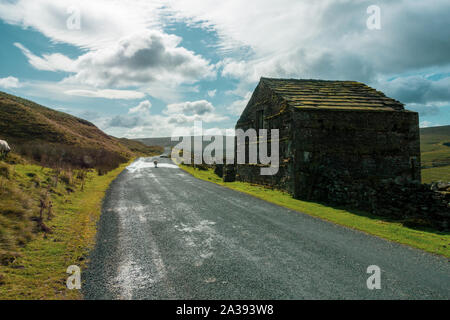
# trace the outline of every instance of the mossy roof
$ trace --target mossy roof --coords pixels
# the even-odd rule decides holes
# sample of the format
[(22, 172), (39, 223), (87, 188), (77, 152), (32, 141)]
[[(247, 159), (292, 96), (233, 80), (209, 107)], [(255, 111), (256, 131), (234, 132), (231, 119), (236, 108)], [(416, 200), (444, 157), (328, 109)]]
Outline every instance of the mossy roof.
[(401, 102), (385, 96), (382, 92), (376, 90), (362, 83), (353, 81), (337, 81), (315, 80), (280, 79), (264, 78), (260, 78), (262, 82), (283, 99), (292, 107), (301, 108), (338, 109), (360, 109), (398, 111), (404, 110), (404, 106)]

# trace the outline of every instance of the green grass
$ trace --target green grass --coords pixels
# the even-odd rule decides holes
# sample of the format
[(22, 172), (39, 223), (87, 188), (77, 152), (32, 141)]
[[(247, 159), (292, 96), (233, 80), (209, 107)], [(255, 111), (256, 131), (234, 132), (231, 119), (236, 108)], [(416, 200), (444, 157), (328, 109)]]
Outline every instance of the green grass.
[[(55, 217), (50, 221), (45, 221), (46, 225), (50, 227), (53, 232), (47, 235), (39, 233), (29, 242), (18, 250), (19, 255), (12, 264), (0, 266), (0, 299), (82, 299), (81, 293), (76, 290), (71, 291), (66, 288), (65, 282), (68, 276), (66, 272), (68, 266), (77, 265), (82, 268), (86, 266), (86, 258), (95, 241), (96, 225), (101, 213), (102, 200), (109, 185), (127, 164), (122, 164), (120, 167), (100, 177), (95, 171), (89, 172), (83, 192), (80, 185), (74, 185), (75, 192), (68, 194), (65, 189), (65, 185), (61, 183), (52, 198)], [(43, 179), (50, 174), (50, 169), (32, 165), (16, 165), (14, 169), (16, 182), (32, 195), (36, 184), (30, 183), (30, 179)]]
[(422, 169), (422, 182), (425, 183), (430, 183), (434, 181), (450, 181), (450, 165), (448, 166), (439, 167), (424, 169)]
[(427, 169), (422, 169), (422, 181), (425, 183), (430, 183), (434, 181), (450, 181), (450, 147), (444, 144), (450, 143), (450, 126), (445, 126), (441, 127), (437, 127), (421, 129), (421, 153), (422, 166)]
[(195, 177), (207, 181), (241, 192), (245, 193), (275, 204), (347, 227), (354, 229), (392, 241), (427, 251), (431, 253), (450, 257), (450, 232), (440, 232), (429, 229), (414, 229), (404, 226), (401, 222), (391, 221), (367, 213), (351, 211), (329, 207), (321, 204), (293, 199), (290, 195), (281, 191), (270, 189), (260, 186), (242, 182), (224, 183), (219, 177), (214, 174), (212, 170), (202, 171), (186, 166), (182, 165), (181, 168)]

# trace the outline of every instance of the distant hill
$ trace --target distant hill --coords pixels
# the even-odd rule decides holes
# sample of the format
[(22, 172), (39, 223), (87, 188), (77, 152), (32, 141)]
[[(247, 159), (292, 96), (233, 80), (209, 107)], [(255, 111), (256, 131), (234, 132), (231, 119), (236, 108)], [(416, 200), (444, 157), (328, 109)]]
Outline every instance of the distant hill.
[(71, 115), (42, 106), (31, 101), (8, 94), (0, 91), (0, 138), (8, 141), (13, 151), (23, 156), (48, 166), (102, 167), (106, 170), (111, 169), (135, 155), (147, 154), (156, 150), (134, 141), (121, 140), (108, 135), (89, 122)]
[(135, 141), (138, 141), (144, 143), (145, 145), (152, 146), (169, 147), (173, 147), (177, 145), (179, 143), (177, 142), (172, 142), (170, 137), (162, 137), (160, 138), (151, 138), (135, 139)]
[[(170, 137), (163, 137), (161, 138), (150, 138), (136, 139), (136, 141), (138, 141), (150, 146), (160, 146), (165, 148), (174, 147), (179, 144), (182, 140), (181, 139), (178, 141), (172, 142)], [(226, 137), (222, 136), (224, 143), (224, 152), (226, 152), (227, 145), (226, 142)], [(203, 149), (205, 149), (211, 142), (209, 141), (203, 141)], [(191, 136), (191, 145), (193, 149), (194, 143), (194, 137)], [(232, 146), (229, 147), (232, 148)]]
[(440, 126), (442, 127), (421, 128), (421, 142), (422, 164), (422, 182), (429, 183), (433, 181), (450, 181), (450, 126)]
[(163, 146), (159, 146), (155, 144), (151, 144), (147, 145), (139, 141), (123, 138), (118, 138), (119, 142), (130, 150), (134, 153), (142, 156), (156, 154), (161, 154), (165, 151)]
[(450, 126), (443, 126), (437, 127), (425, 128), (421, 129), (421, 140), (422, 162), (422, 167), (436, 167), (450, 165)]

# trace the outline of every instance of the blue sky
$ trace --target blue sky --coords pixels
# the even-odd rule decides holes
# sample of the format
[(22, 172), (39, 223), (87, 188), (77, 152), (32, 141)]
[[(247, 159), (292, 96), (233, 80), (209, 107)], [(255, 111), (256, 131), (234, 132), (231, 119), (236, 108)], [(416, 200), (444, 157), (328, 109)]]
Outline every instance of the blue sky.
[(325, 0), (312, 1), (282, 0), (275, 2), (266, 0), (228, 1), (177, 0), (155, 1), (82, 0), (75, 2), (67, 0), (0, 0), (0, 90), (27, 98), (49, 107), (73, 114), (91, 121), (109, 134), (134, 138), (165, 136), (189, 131), (195, 121), (202, 121), (209, 133), (233, 127), (261, 76), (272, 77), (307, 78), (362, 81), (405, 103), (408, 109), (420, 112), (421, 127), (450, 124), (450, 21), (450, 2), (437, 0), (377, 1), (380, 12), (380, 29), (372, 30), (367, 27), (369, 1)]

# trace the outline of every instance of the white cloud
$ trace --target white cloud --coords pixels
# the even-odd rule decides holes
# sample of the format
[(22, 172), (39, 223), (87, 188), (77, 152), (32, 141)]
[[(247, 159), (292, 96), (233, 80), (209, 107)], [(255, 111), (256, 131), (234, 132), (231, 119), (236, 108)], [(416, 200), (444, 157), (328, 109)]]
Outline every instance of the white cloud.
[(242, 114), (243, 111), (247, 105), (252, 95), (252, 92), (247, 92), (243, 98), (244, 99), (237, 100), (230, 105), (227, 109), (230, 113), (230, 114), (238, 116)]
[(190, 51), (178, 46), (182, 38), (156, 31), (146, 31), (120, 39), (113, 45), (97, 50), (91, 51), (79, 57), (76, 62), (77, 70), (76, 74), (67, 78), (63, 82), (85, 84), (100, 87), (119, 87), (142, 86), (152, 82), (181, 84), (186, 83), (193, 83), (201, 79), (214, 77), (214, 72), (208, 61)]
[(164, 109), (164, 114), (168, 115), (168, 122), (172, 124), (183, 125), (188, 123), (192, 123), (192, 124), (196, 121), (201, 121), (207, 123), (211, 123), (223, 121), (229, 118), (215, 113), (215, 107), (209, 102), (205, 100), (200, 100), (200, 101), (177, 103), (168, 105), (165, 111)]
[(388, 75), (450, 64), (450, 41), (448, 35), (448, 17), (450, 13), (450, 2), (443, 0), (392, 1), (384, 0), (378, 1), (382, 14), (382, 30), (370, 31), (365, 25), (368, 17), (366, 10), (372, 1), (329, 0), (315, 1), (285, 0), (276, 1), (268, 0), (249, 1), (231, 0), (226, 1), (212, 0), (206, 2), (202, 0), (169, 0), (168, 10), (175, 20), (187, 20), (216, 31), (220, 38), (220, 45), (224, 50), (240, 53), (243, 46), (249, 50), (243, 55), (235, 54), (233, 58), (225, 58), (222, 64), (222, 75), (235, 78), (247, 83), (249, 87), (262, 76), (275, 77), (314, 78), (356, 80), (370, 83), (380, 75)]
[(75, 72), (75, 74), (64, 79), (62, 83), (88, 85), (96, 87), (136, 87), (146, 85), (153, 82), (172, 84), (193, 83), (200, 79), (214, 77), (213, 67), (206, 60), (190, 51), (178, 46), (181, 38), (156, 31), (145, 31), (122, 39), (116, 43), (102, 49), (94, 50), (80, 56), (74, 61), (61, 54), (44, 55), (39, 57), (19, 43), (14, 44), (25, 54), (32, 66), (39, 70)]
[(141, 102), (136, 106), (129, 109), (128, 114), (124, 115), (118, 115), (111, 118), (103, 124), (107, 128), (126, 128), (130, 130), (140, 127), (153, 127), (153, 116), (149, 113), (152, 106), (151, 102), (147, 100)]
[(166, 114), (173, 114), (194, 115), (204, 115), (208, 113), (212, 113), (215, 109), (213, 105), (209, 102), (205, 100), (201, 100), (201, 101), (177, 103), (178, 104), (171, 104), (167, 106)]
[(218, 123), (228, 119), (227, 117), (217, 114), (213, 105), (209, 101), (201, 100), (202, 101), (186, 102), (168, 105), (163, 112), (165, 114), (150, 114), (151, 105), (150, 101), (143, 101), (137, 106), (129, 109), (128, 114), (115, 116), (99, 125), (103, 129), (108, 129), (108, 131), (113, 132), (117, 135), (132, 137), (166, 136), (190, 134), (195, 121), (201, 121), (204, 123)]
[(84, 90), (80, 89), (78, 90), (69, 90), (64, 92), (65, 94), (73, 96), (88, 97), (93, 98), (116, 99), (131, 100), (145, 98), (145, 94), (141, 92), (128, 90), (113, 90), (109, 89), (99, 90)]
[(20, 80), (14, 77), (10, 76), (5, 78), (0, 78), (0, 87), (3, 88), (7, 89), (14, 88), (19, 88), (21, 85), (19, 81)]
[(216, 114), (210, 113), (209, 114), (201, 115), (190, 115), (178, 114), (172, 115), (167, 118), (169, 124), (173, 124), (178, 126), (190, 124), (192, 126), (196, 121), (200, 121), (206, 123), (218, 123), (222, 121), (228, 120), (228, 117)]
[[(83, 59), (85, 67), (93, 66), (93, 74), (89, 75), (86, 70), (80, 70), (75, 79), (86, 81), (91, 85), (126, 85), (160, 78), (190, 82), (200, 78), (206, 66), (208, 75), (212, 71), (199, 56), (179, 49), (177, 58), (155, 59), (164, 65), (168, 61), (176, 63), (181, 56), (190, 56), (183, 65), (187, 68), (162, 68), (164, 74), (146, 64), (151, 71), (126, 73), (127, 69), (114, 64), (119, 70), (109, 69), (101, 60), (137, 62), (135, 57), (123, 55), (124, 47), (116, 46), (118, 39), (122, 39), (132, 52), (135, 43), (141, 50), (156, 50), (138, 36), (133, 40), (131, 35), (141, 35), (151, 30), (162, 35), (155, 43), (164, 43), (168, 55), (173, 54), (173, 45), (166, 46), (174, 37), (163, 32), (167, 19), (196, 24), (217, 32), (219, 39), (219, 46), (224, 52), (233, 51), (233, 58), (224, 58), (222, 74), (250, 83), (256, 82), (261, 76), (338, 79), (350, 79), (370, 82), (379, 75), (392, 74), (450, 64), (450, 42), (447, 34), (450, 3), (446, 0), (393, 1), (385, 0), (378, 1), (382, 14), (382, 29), (375, 32), (367, 29), (366, 22), (368, 15), (366, 10), (372, 1), (328, 0), (315, 1), (297, 0), (264, 0), (252, 1), (230, 0), (226, 1), (216, 0), (174, 0), (160, 1), (130, 0), (125, 2), (117, 0), (78, 0), (77, 5), (81, 13), (82, 27), (79, 31), (66, 29), (68, 16), (67, 9), (74, 4), (72, 0), (19, 0), (0, 2), (0, 17), (7, 22), (36, 29), (54, 41), (72, 44), (90, 51)], [(50, 69), (56, 65), (65, 66), (65, 58), (55, 54), (49, 54), (41, 59), (30, 59), (35, 65)], [(112, 75), (111, 81), (102, 74)], [(195, 67), (200, 65), (199, 71), (195, 73)], [(122, 81), (118, 75), (126, 75)]]
[[(69, 58), (57, 53), (37, 56), (22, 48), (33, 66), (42, 70), (78, 71), (66, 81), (101, 87), (114, 87), (139, 86), (150, 82), (172, 84), (172, 92), (176, 91), (177, 84), (184, 83), (190, 84), (200, 79), (214, 77), (214, 68), (202, 57), (181, 47), (179, 38), (162, 31), (169, 19), (198, 25), (217, 32), (219, 48), (224, 52), (233, 52), (232, 58), (225, 58), (218, 66), (222, 67), (222, 76), (240, 79), (246, 85), (245, 92), (262, 76), (306, 78), (349, 79), (371, 83), (381, 75), (388, 75), (450, 64), (450, 42), (447, 34), (450, 3), (446, 0), (391, 1), (381, 0), (377, 3), (382, 9), (382, 29), (374, 32), (366, 27), (368, 1), (333, 0), (310, 1), (302, 0), (263, 0), (243, 2), (239, 0), (222, 1), (218, 0), (174, 0), (160, 1), (130, 0), (126, 2), (117, 0), (78, 0), (77, 5), (81, 12), (82, 30), (68, 30), (66, 24), (68, 17), (67, 9), (74, 4), (72, 0), (19, 0), (14, 2), (6, 1), (0, 2), (0, 18), (10, 23), (34, 28), (56, 42), (64, 42), (90, 50), (74, 61), (76, 69)], [(211, 90), (209, 97), (215, 96)]]
[(14, 43), (15, 46), (21, 50), (23, 54), (27, 57), (29, 63), (35, 68), (39, 70), (52, 71), (56, 71), (75, 72), (75, 62), (69, 58), (63, 55), (58, 53), (54, 54), (45, 54), (41, 57), (37, 56), (24, 46), (19, 43)]
[(137, 106), (129, 110), (129, 114), (149, 114), (150, 110), (152, 106), (151, 102), (147, 100), (143, 101)]
[[(71, 0), (19, 0), (15, 1), (0, 1), (0, 18), (9, 23), (35, 29), (54, 41), (71, 44), (85, 49), (101, 49), (114, 43), (119, 39), (134, 33), (143, 31), (149, 28), (159, 28), (160, 22), (159, 14), (157, 10), (162, 5), (162, 1), (156, 0), (149, 1), (139, 0), (122, 1), (118, 0), (79, 0), (75, 1)], [(71, 15), (68, 9), (74, 6), (79, 10), (81, 21), (81, 30), (68, 30), (67, 22)]]
[(211, 90), (207, 92), (208, 96), (211, 98), (215, 97), (217, 92), (217, 90)]
[[(60, 84), (83, 87), (88, 86), (98, 89), (137, 89), (164, 100), (174, 100), (180, 97), (180, 87), (187, 84), (191, 85), (202, 79), (211, 79), (215, 77), (216, 71), (208, 61), (199, 55), (180, 46), (182, 38), (164, 32), (160, 9), (163, 5), (163, 1), (131, 0), (127, 2), (116, 0), (79, 0), (76, 4), (71, 0), (18, 0), (14, 2), (0, 1), (0, 18), (8, 23), (37, 30), (55, 42), (73, 45), (83, 49), (84, 53), (74, 59), (57, 52), (52, 52), (38, 55), (26, 48), (26, 43), (15, 43), (35, 69), (48, 71), (73, 73)], [(81, 21), (81, 30), (69, 30), (66, 24), (71, 14), (67, 9), (75, 5), (79, 9)]]
[(420, 124), (421, 129), (422, 128), (426, 128), (431, 127), (441, 126), (440, 124), (431, 122), (429, 121), (424, 121), (420, 122)]
[(383, 81), (379, 83), (378, 87), (388, 95), (396, 98), (405, 103), (414, 103), (419, 104), (428, 103), (435, 103), (433, 104), (450, 101), (450, 77), (437, 80), (431, 80), (424, 76), (405, 76), (403, 77), (399, 77), (390, 81)]

